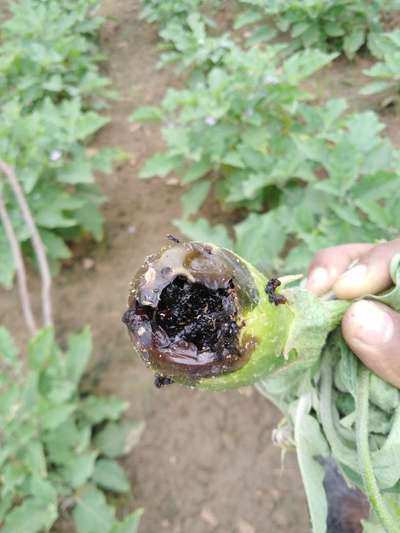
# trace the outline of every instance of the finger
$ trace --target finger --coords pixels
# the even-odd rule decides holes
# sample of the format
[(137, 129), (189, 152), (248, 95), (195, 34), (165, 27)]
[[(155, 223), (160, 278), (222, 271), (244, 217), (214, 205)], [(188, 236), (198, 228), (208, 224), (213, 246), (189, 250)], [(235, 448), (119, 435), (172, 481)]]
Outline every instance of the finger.
[(346, 271), (334, 285), (333, 289), (337, 297), (343, 299), (351, 299), (361, 297), (367, 294), (373, 294), (381, 292), (391, 286), (392, 282), (390, 275), (390, 263), (394, 255), (400, 252), (400, 238), (392, 241), (375, 246), (362, 256), (357, 264), (352, 268)]
[(388, 307), (380, 303), (365, 300), (361, 300), (350, 307), (346, 313), (342, 322), (342, 329), (345, 340), (354, 353), (361, 359), (366, 366), (383, 379), (396, 387), (400, 387), (400, 315)]
[(372, 244), (354, 243), (332, 247), (320, 250), (315, 256), (310, 266), (307, 283), (307, 289), (317, 295), (321, 295), (330, 290), (339, 277), (348, 267), (352, 262), (373, 248)]

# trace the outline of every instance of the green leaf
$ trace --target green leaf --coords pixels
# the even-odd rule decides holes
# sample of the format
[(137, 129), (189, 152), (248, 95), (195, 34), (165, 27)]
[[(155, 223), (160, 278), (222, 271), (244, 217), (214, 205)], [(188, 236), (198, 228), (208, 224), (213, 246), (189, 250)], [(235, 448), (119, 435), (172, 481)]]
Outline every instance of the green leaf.
[(3, 523), (5, 518), (9, 512), (13, 505), (14, 495), (10, 493), (11, 494), (3, 495), (3, 496), (0, 502), (0, 519), (1, 523)]
[(42, 504), (45, 509), (49, 506), (56, 508), (58, 501), (57, 502), (58, 497), (56, 489), (51, 482), (39, 475), (35, 475), (31, 480), (30, 485), (30, 492), (35, 495), (35, 499)]
[(140, 122), (158, 120), (162, 119), (162, 112), (160, 108), (156, 106), (142, 106), (133, 112), (128, 118), (128, 122), (133, 122), (137, 121)]
[(249, 47), (256, 45), (261, 42), (270, 40), (274, 38), (277, 34), (275, 30), (269, 26), (263, 25), (252, 32), (251, 36), (247, 39), (246, 44)]
[(399, 405), (400, 391), (387, 383), (382, 379), (375, 374), (371, 373), (369, 384), (370, 388), (369, 392), (370, 396), (370, 401), (375, 405), (384, 411), (389, 413), (395, 410)]
[(106, 148), (98, 151), (90, 160), (92, 167), (100, 171), (108, 174), (112, 172), (114, 162), (125, 161), (133, 157), (128, 153), (121, 149), (110, 148)]
[(243, 159), (240, 154), (236, 151), (231, 151), (224, 155), (224, 156), (221, 162), (226, 165), (231, 166), (237, 168), (246, 168), (246, 164), (244, 163)]
[(36, 370), (42, 370), (48, 363), (54, 348), (54, 329), (50, 326), (39, 331), (30, 341), (28, 345), (28, 355), (30, 366)]
[(27, 498), (21, 505), (14, 507), (12, 511), (8, 513), (5, 521), (5, 525), (2, 528), (2, 533), (38, 533), (44, 530), (48, 530), (54, 522), (58, 515), (56, 505), (52, 504), (44, 507), (40, 500), (38, 501), (34, 498)]
[(83, 399), (80, 405), (80, 410), (84, 416), (88, 418), (91, 424), (97, 424), (105, 420), (117, 420), (126, 409), (128, 408), (129, 404), (117, 398), (111, 397), (110, 396), (104, 397), (90, 396)]
[(71, 251), (65, 243), (62, 238), (61, 238), (53, 232), (41, 229), (40, 234), (46, 248), (47, 254), (50, 257), (58, 259), (66, 259), (71, 257)]
[(363, 199), (355, 202), (358, 208), (366, 214), (367, 218), (384, 231), (391, 225), (391, 216), (389, 212), (377, 202), (374, 200), (369, 200)]
[(350, 205), (342, 205), (338, 203), (332, 202), (331, 208), (340, 219), (346, 222), (355, 226), (360, 227), (363, 222), (356, 209), (356, 208)]
[(205, 159), (201, 159), (200, 161), (196, 162), (190, 167), (189, 171), (184, 174), (181, 179), (181, 182), (185, 184), (195, 181), (206, 174), (210, 171), (212, 167), (209, 162), (209, 161)]
[(95, 467), (95, 462), (98, 455), (98, 451), (89, 451), (80, 455), (72, 456), (71, 459), (62, 471), (62, 476), (70, 487), (77, 488), (86, 483), (93, 474)]
[(49, 206), (48, 209), (35, 213), (35, 220), (38, 225), (45, 228), (66, 228), (71, 227), (76, 225), (75, 220), (64, 215), (64, 213), (58, 208), (54, 206), (53, 207)]
[(211, 184), (209, 181), (204, 180), (195, 184), (185, 193), (182, 196), (183, 215), (186, 218), (193, 214), (197, 212), (203, 204), (209, 192)]
[(352, 145), (355, 146), (364, 152), (370, 151), (381, 142), (379, 134), (385, 127), (383, 123), (380, 120), (377, 114), (372, 111), (367, 111), (362, 113), (357, 113), (351, 116), (347, 125), (349, 133), (349, 139)]
[(387, 435), (386, 439), (382, 447), (378, 450), (372, 453), (375, 474), (382, 488), (389, 488), (394, 486), (400, 478), (400, 410), (398, 406), (393, 418), (388, 420), (390, 430), (385, 432)]
[(348, 35), (346, 35), (343, 41), (343, 48), (348, 58), (353, 58), (355, 54), (364, 43), (365, 41), (365, 31), (362, 29), (357, 29)]
[(107, 504), (104, 494), (93, 486), (89, 485), (78, 495), (78, 502), (73, 511), (73, 517), (77, 533), (109, 533), (113, 527), (115, 510)]
[(49, 78), (47, 82), (43, 84), (43, 88), (47, 90), (57, 92), (61, 91), (63, 87), (63, 83), (62, 79), (60, 75), (54, 75)]
[(97, 131), (110, 121), (110, 119), (92, 111), (90, 111), (80, 115), (77, 121), (76, 131), (79, 132), (78, 139), (80, 140), (84, 140), (90, 135)]
[(390, 82), (382, 81), (379, 81), (368, 84), (361, 89), (360, 94), (365, 95), (370, 95), (378, 93), (392, 87), (392, 85)]
[(37, 474), (42, 477), (46, 477), (47, 473), (46, 460), (44, 448), (42, 443), (38, 440), (33, 440), (28, 443), (24, 452), (24, 461), (27, 466), (31, 471), (33, 473)]
[(65, 165), (58, 171), (57, 175), (57, 179), (64, 183), (70, 184), (93, 183), (94, 181), (92, 166), (90, 161), (86, 159), (77, 159)]
[(102, 240), (103, 236), (103, 218), (99, 210), (95, 204), (88, 202), (83, 208), (75, 212), (74, 216), (76, 221), (82, 228), (84, 230), (92, 234), (98, 242)]
[(290, 83), (295, 84), (305, 79), (315, 72), (333, 61), (338, 55), (337, 53), (327, 54), (316, 49), (312, 50), (310, 49), (304, 51), (298, 52), (292, 56), (283, 63), (283, 69)]
[(110, 533), (137, 533), (140, 522), (141, 517), (144, 511), (143, 509), (138, 509), (129, 515), (121, 522), (115, 524)]
[(291, 36), (295, 39), (301, 35), (311, 27), (310, 23), (308, 22), (300, 22), (293, 25), (291, 31)]
[(247, 10), (242, 13), (235, 19), (233, 28), (236, 30), (242, 28), (242, 27), (259, 21), (262, 19), (262, 15), (258, 12), (254, 10)]
[(260, 266), (269, 273), (277, 267), (279, 263), (279, 255), (283, 248), (287, 236), (287, 232), (284, 221), (287, 216), (285, 209), (282, 207), (262, 215), (251, 213), (242, 223), (235, 225), (236, 240), (235, 251), (240, 255), (253, 264)]
[(17, 357), (19, 352), (14, 340), (8, 331), (2, 326), (0, 326), (0, 358), (2, 358), (8, 363), (13, 364), (17, 362)]
[(115, 458), (127, 454), (137, 444), (144, 429), (144, 422), (139, 422), (125, 421), (120, 423), (112, 422), (108, 423), (95, 437), (95, 444), (100, 452), (110, 458)]
[(330, 38), (331, 37), (339, 37), (345, 34), (345, 30), (343, 28), (341, 24), (339, 24), (335, 21), (330, 21), (324, 24), (324, 30)]
[(76, 410), (76, 406), (72, 404), (61, 404), (59, 405), (48, 402), (40, 410), (40, 423), (44, 429), (52, 430), (56, 428), (66, 421), (71, 414)]
[(192, 240), (209, 242), (222, 247), (231, 249), (233, 247), (233, 243), (228, 234), (227, 230), (223, 225), (219, 224), (211, 226), (205, 218), (198, 218), (195, 222), (191, 222), (180, 219), (181, 220), (174, 220), (174, 225), (184, 234)]
[(50, 462), (59, 465), (67, 465), (79, 454), (90, 451), (91, 430), (90, 426), (80, 424), (78, 427), (77, 423), (78, 413), (76, 417), (69, 417), (64, 423), (57, 427), (56, 431), (49, 432), (45, 435), (44, 440), (46, 447)]
[(124, 471), (116, 461), (109, 459), (99, 459), (96, 463), (92, 477), (93, 481), (105, 489), (117, 492), (128, 492), (130, 488), (130, 485), (127, 477)]
[(164, 177), (179, 166), (180, 162), (180, 157), (172, 156), (166, 153), (160, 153), (155, 155), (146, 161), (142, 169), (139, 174), (139, 178), (149, 178), (155, 176)]
[(68, 338), (68, 347), (65, 360), (67, 373), (70, 379), (76, 384), (78, 384), (87, 366), (92, 350), (92, 339), (90, 327), (86, 326), (81, 333), (70, 335)]

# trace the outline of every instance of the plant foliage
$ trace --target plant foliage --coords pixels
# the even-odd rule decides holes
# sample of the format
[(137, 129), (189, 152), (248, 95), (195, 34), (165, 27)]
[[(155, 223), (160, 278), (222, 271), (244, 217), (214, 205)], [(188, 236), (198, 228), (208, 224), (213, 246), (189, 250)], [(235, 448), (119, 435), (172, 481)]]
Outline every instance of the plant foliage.
[(65, 509), (73, 508), (73, 519), (77, 533), (136, 533), (142, 510), (138, 510), (121, 520), (116, 519), (114, 506), (107, 501), (106, 493), (123, 494), (130, 492), (128, 480), (124, 471), (114, 459), (129, 452), (140, 436), (143, 423), (120, 421), (127, 404), (116, 398), (81, 393), (79, 387), (91, 354), (91, 335), (88, 328), (69, 337), (66, 351), (62, 351), (55, 342), (53, 328), (42, 329), (29, 343), (24, 366), (14, 341), (6, 329), (0, 326), (0, 363), (1, 367), (0, 404), (1, 445), (0, 460), (1, 475), (0, 486), (0, 521), (3, 533), (37, 533), (50, 528)]
[[(265, 213), (251, 213), (241, 222), (234, 227), (235, 243), (227, 242), (227, 246), (234, 246), (236, 251), (255, 264), (271, 273), (275, 270), (292, 272), (305, 270), (314, 253), (324, 247), (349, 242), (373, 242), (383, 238), (391, 239), (397, 236), (400, 222), (397, 206), (400, 199), (400, 179), (398, 154), (387, 139), (380, 134), (384, 127), (374, 112), (346, 114), (344, 100), (329, 101), (324, 107), (308, 108), (304, 114), (305, 130), (291, 136), (297, 147), (301, 164), (309, 169), (309, 179), (301, 184), (291, 182), (282, 190), (279, 205)], [(199, 230), (199, 223), (178, 222), (178, 226), (192, 239), (204, 238), (204, 232)], [(209, 227), (208, 239), (220, 243), (220, 228), (215, 235), (213, 228)], [(281, 254), (290, 243), (291, 252), (283, 259)], [(250, 175), (244, 183), (251, 183)]]
[(353, 58), (355, 54), (367, 41), (368, 35), (381, 31), (381, 20), (382, 14), (400, 8), (399, 0), (375, 0), (368, 2), (360, 0), (240, 0), (241, 3), (251, 6), (238, 17), (237, 26), (241, 26), (259, 21), (266, 17), (272, 17), (278, 29), (283, 32), (290, 32), (291, 39), (294, 46), (304, 48), (317, 47), (326, 51), (343, 51), (348, 58)]
[(369, 47), (373, 53), (380, 61), (368, 69), (364, 70), (364, 74), (377, 79), (377, 81), (368, 84), (362, 89), (361, 93), (365, 95), (373, 94), (388, 89), (394, 89), (395, 92), (398, 92), (400, 84), (400, 30), (391, 32), (378, 34), (370, 37), (369, 42)]
[[(114, 159), (123, 155), (118, 150), (104, 149), (93, 155), (84, 145), (108, 120), (94, 109), (104, 107), (106, 99), (115, 96), (109, 88), (110, 81), (99, 74), (98, 63), (101, 58), (96, 41), (96, 32), (104, 20), (90, 11), (98, 4), (92, 0), (80, 0), (73, 3), (50, 0), (21, 0), (11, 6), (12, 16), (1, 28), (0, 66), (0, 158), (15, 169), (46, 246), (48, 255), (55, 270), (59, 259), (69, 257), (70, 251), (65, 242), (82, 237), (82, 233), (90, 233), (99, 241), (102, 237), (102, 218), (98, 208), (103, 200), (94, 179), (94, 171), (99, 170), (109, 172)], [(22, 227), (15, 200), (2, 177), (0, 183), (16, 232), (26, 251), (30, 254), (29, 235), (26, 228)], [(8, 287), (12, 284), (15, 269), (11, 258), (0, 266), (0, 283)], [(3, 230), (0, 226), (0, 257), (12, 257)]]
[(336, 56), (325, 54), (317, 50), (300, 52), (285, 59), (285, 46), (276, 45), (264, 50), (255, 48), (245, 51), (236, 46), (223, 56), (221, 65), (213, 68), (200, 80), (190, 88), (179, 90), (169, 90), (159, 109), (153, 108), (139, 109), (132, 115), (131, 120), (143, 120), (161, 117), (164, 124), (162, 132), (168, 151), (156, 155), (146, 162), (141, 172), (141, 177), (164, 176), (173, 171), (178, 172), (183, 183), (194, 187), (184, 197), (185, 214), (192, 214), (198, 210), (206, 196), (212, 181), (216, 181), (218, 196), (227, 205), (258, 210), (275, 202), (280, 190), (291, 180), (300, 179), (308, 182), (311, 176), (311, 166), (306, 164), (291, 134), (295, 132), (307, 132), (303, 117), (306, 107), (307, 94), (298, 83), (329, 62)]
[(142, 0), (142, 8), (141, 17), (151, 23), (157, 22), (161, 28), (165, 27), (171, 20), (180, 19), (185, 19), (192, 11), (196, 11), (205, 0)]
[[(398, 155), (389, 141), (382, 136), (383, 125), (373, 112), (349, 114), (344, 100), (332, 100), (323, 105), (310, 105), (310, 96), (303, 88), (303, 82), (337, 56), (316, 50), (293, 51), (292, 47), (281, 44), (241, 47), (230, 35), (211, 37), (204, 20), (195, 13), (186, 16), (184, 32), (192, 37), (182, 40), (178, 27), (166, 37), (174, 44), (173, 60), (189, 68), (191, 75), (186, 89), (169, 89), (159, 107), (143, 107), (132, 114), (131, 120), (161, 120), (163, 136), (167, 149), (148, 160), (141, 171), (142, 179), (176, 172), (187, 189), (182, 199), (184, 220), (176, 221), (177, 226), (192, 239), (209, 240), (235, 248), (238, 253), (269, 272), (303, 270), (315, 251), (322, 247), (350, 241), (372, 241), (395, 236), (400, 224), (395, 205), (399, 200), (400, 181)], [(220, 225), (214, 227), (205, 220), (191, 221), (212, 192), (226, 209), (241, 208), (241, 222), (235, 225), (231, 235)], [(394, 47), (396, 35), (375, 33), (369, 37), (372, 48), (383, 55), (389, 40)], [(249, 14), (236, 21), (236, 28), (259, 19), (259, 12), (254, 8), (266, 5), (262, 2), (248, 2), (251, 6)], [(381, 10), (396, 7), (394, 3), (372, 3), (363, 15), (374, 21)], [(307, 8), (311, 14), (316, 3), (300, 4), (299, 10)], [(346, 9), (362, 9), (357, 2), (349, 2)], [(334, 9), (330, 2), (318, 9)], [(294, 3), (267, 4), (276, 7)], [(345, 8), (339, 3), (339, 12)]]

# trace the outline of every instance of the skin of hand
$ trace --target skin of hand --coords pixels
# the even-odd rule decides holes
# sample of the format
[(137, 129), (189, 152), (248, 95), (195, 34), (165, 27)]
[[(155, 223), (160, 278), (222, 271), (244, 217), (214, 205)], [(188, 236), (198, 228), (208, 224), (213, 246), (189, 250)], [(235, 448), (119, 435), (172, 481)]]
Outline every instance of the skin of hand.
[[(349, 244), (323, 249), (316, 254), (309, 269), (307, 288), (317, 296), (332, 290), (337, 298), (344, 299), (361, 298), (368, 294), (376, 294), (387, 289), (392, 285), (389, 268), (391, 260), (396, 253), (400, 253), (400, 238), (380, 244)], [(349, 307), (342, 322), (342, 331), (346, 342), (354, 353), (376, 374), (396, 387), (400, 388), (400, 314), (380, 303), (361, 299)]]

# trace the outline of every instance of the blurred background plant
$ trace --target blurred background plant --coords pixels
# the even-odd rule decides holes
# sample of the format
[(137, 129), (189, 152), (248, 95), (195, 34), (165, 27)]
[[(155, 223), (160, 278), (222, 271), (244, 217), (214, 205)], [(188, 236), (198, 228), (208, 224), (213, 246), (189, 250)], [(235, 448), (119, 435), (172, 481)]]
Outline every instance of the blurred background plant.
[[(389, 16), (392, 11), (399, 9), (400, 3), (396, 0), (375, 0), (368, 2), (361, 0), (250, 0), (238, 0), (247, 8), (238, 18), (236, 26), (258, 23), (263, 20), (267, 24), (266, 18), (281, 32), (289, 32), (291, 45), (294, 49), (316, 47), (326, 51), (336, 51), (343, 52), (350, 60), (366, 43), (368, 46), (368, 38), (382, 31), (382, 18)], [(259, 33), (263, 26), (259, 26), (254, 31)]]
[[(88, 0), (74, 2), (31, 0), (22, 0), (11, 6), (11, 15), (1, 28), (0, 73), (0, 283), (10, 288), (16, 274), (21, 307), (30, 340), (21, 350), (7, 329), (0, 325), (0, 529), (10, 533), (34, 533), (50, 529), (58, 519), (71, 513), (76, 532), (135, 533), (143, 510), (121, 516), (115, 509), (122, 497), (132, 507), (132, 493), (127, 475), (116, 459), (130, 452), (143, 431), (143, 423), (121, 418), (129, 405), (115, 396), (98, 395), (87, 375), (92, 348), (90, 327), (68, 337), (65, 350), (57, 344), (51, 293), (51, 270), (57, 270), (57, 261), (71, 256), (67, 243), (89, 232), (97, 240), (102, 239), (102, 217), (97, 207), (104, 201), (94, 180), (95, 169), (110, 172), (113, 160), (122, 157), (120, 150), (108, 149), (91, 153), (84, 144), (109, 120), (98, 113), (115, 95), (108, 79), (100, 75), (98, 64), (103, 58), (97, 46), (97, 33), (104, 20), (93, 13), (98, 3)], [(34, 260), (40, 273), (41, 285), (40, 320), (35, 316), (23, 254)]]
[[(352, 58), (367, 39), (374, 54), (380, 58), (390, 57), (392, 77), (396, 76), (394, 63), (397, 33), (383, 33), (381, 19), (389, 11), (399, 7), (396, 2), (371, 2), (366, 8), (363, 2), (266, 2), (255, 0), (245, 0), (248, 9), (238, 15), (232, 32), (209, 36), (216, 23), (205, 23), (198, 3), (198, 12), (181, 11), (179, 16), (184, 19), (185, 38), (181, 39), (178, 28), (153, 14), (152, 20), (160, 22), (160, 37), (175, 49), (168, 57), (188, 72), (186, 88), (168, 90), (160, 105), (137, 109), (129, 119), (133, 121), (160, 120), (167, 150), (156, 154), (143, 165), (140, 177), (147, 178), (175, 173), (187, 190), (182, 197), (183, 218), (176, 221), (177, 227), (191, 239), (205, 239), (234, 248), (243, 256), (268, 271), (304, 271), (313, 254), (322, 247), (352, 241), (371, 241), (397, 236), (400, 221), (395, 208), (400, 192), (399, 160), (397, 151), (382, 134), (384, 126), (373, 110), (360, 113), (346, 111), (346, 100), (317, 101), (307, 85), (309, 78), (324, 67), (328, 70), (341, 51)], [(213, 226), (205, 219), (192, 220), (211, 194), (226, 212), (235, 213), (236, 223), (226, 229), (220, 224)], [(281, 32), (292, 28), (290, 45), (277, 43), (274, 31), (245, 34), (241, 28), (259, 21), (265, 15), (273, 16)], [(388, 74), (389, 66), (379, 63), (365, 72), (369, 75)]]
[[(15, 168), (47, 250), (53, 272), (58, 270), (59, 261), (71, 256), (68, 243), (88, 234), (98, 241), (103, 237), (103, 220), (98, 207), (105, 201), (94, 179), (94, 171), (111, 172), (113, 161), (126, 157), (121, 150), (105, 149), (92, 153), (85, 145), (108, 121), (107, 117), (98, 113), (117, 94), (110, 87), (110, 81), (99, 73), (99, 62), (104, 59), (97, 46), (97, 32), (105, 19), (94, 14), (99, 2), (91, 0), (81, 0), (72, 4), (55, 0), (21, 0), (11, 6), (11, 16), (2, 25), (0, 31), (0, 111), (2, 118), (0, 126), (0, 158)], [(27, 230), (20, 223), (14, 198), (5, 182), (0, 181), (6, 205), (25, 253), (32, 256)], [(0, 283), (8, 288), (12, 285), (15, 267), (4, 231), (0, 226), (0, 254), (6, 258), (0, 265)]]

